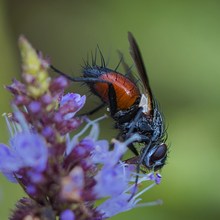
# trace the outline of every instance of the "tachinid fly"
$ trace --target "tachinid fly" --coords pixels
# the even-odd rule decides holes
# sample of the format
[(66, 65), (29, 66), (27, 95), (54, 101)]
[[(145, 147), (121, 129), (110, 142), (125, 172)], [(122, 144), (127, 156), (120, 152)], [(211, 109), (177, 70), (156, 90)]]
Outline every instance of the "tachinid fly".
[[(109, 107), (111, 116), (115, 121), (115, 127), (120, 130), (118, 137), (121, 140), (125, 140), (136, 133), (141, 137), (127, 147), (136, 155), (125, 162), (137, 164), (137, 172), (140, 172), (140, 166), (143, 165), (149, 170), (156, 171), (163, 167), (167, 158), (168, 148), (165, 143), (166, 139), (166, 132), (163, 118), (158, 106), (157, 102), (154, 97), (151, 90), (147, 73), (139, 48), (133, 35), (129, 32), (128, 34), (128, 38), (130, 45), (130, 53), (136, 66), (140, 80), (141, 88), (138, 87), (130, 70), (123, 60), (123, 62), (127, 75), (123, 75), (115, 70), (110, 69), (106, 67), (102, 53), (100, 51), (101, 61), (102, 59), (101, 65), (97, 65), (94, 59), (91, 66), (88, 62), (83, 69), (83, 75), (80, 77), (72, 77), (68, 74), (64, 73), (52, 66), (51, 67), (54, 71), (74, 82), (85, 82), (90, 88), (92, 93), (99, 97), (103, 103), (96, 108), (88, 113), (91, 114), (97, 111), (106, 105)], [(139, 142), (142, 146), (142, 150), (138, 151), (135, 145)], [(135, 182), (137, 183), (138, 176)]]

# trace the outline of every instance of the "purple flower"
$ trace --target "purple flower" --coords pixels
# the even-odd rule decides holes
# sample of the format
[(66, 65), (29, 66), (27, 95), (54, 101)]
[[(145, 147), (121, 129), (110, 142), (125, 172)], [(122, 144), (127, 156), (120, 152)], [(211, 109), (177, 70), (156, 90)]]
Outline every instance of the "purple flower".
[(41, 103), (37, 101), (34, 101), (30, 103), (28, 107), (28, 108), (31, 112), (35, 114), (39, 112), (40, 112), (41, 108)]
[(59, 103), (59, 107), (56, 112), (53, 112), (53, 122), (55, 123), (55, 127), (59, 132), (62, 136), (76, 129), (82, 124), (83, 120), (84, 119), (79, 117), (75, 118), (74, 119), (74, 115), (82, 108), (85, 103), (86, 97), (84, 96), (81, 97), (79, 94), (71, 93), (68, 94), (60, 97)]
[(63, 96), (62, 97), (60, 103), (60, 107), (59, 111), (63, 116), (64, 114), (64, 119), (70, 119), (84, 106), (86, 99), (86, 97), (84, 96), (81, 97), (79, 94), (73, 93), (69, 93)]
[(16, 171), (21, 167), (22, 161), (20, 161), (18, 157), (15, 152), (14, 152), (7, 146), (3, 144), (0, 144), (0, 159), (1, 157), (0, 164), (0, 168), (1, 172), (11, 172)]
[(161, 182), (162, 176), (158, 173), (156, 173), (156, 177), (155, 180), (156, 184), (160, 184)]
[(43, 171), (46, 167), (47, 160), (48, 156), (48, 150), (45, 142), (40, 135), (36, 134), (26, 133), (17, 133), (11, 140), (11, 147), (1, 144), (0, 147), (0, 156), (1, 160), (0, 165), (0, 170), (4, 173), (9, 175), (11, 173), (15, 173), (21, 169), (22, 168), (31, 168), (39, 172)]
[(75, 216), (73, 212), (74, 211), (72, 211), (68, 209), (68, 210), (63, 211), (60, 216), (60, 220), (75, 220)]
[(63, 90), (64, 89), (68, 86), (68, 82), (67, 79), (62, 76), (59, 77), (55, 78), (54, 78), (50, 85), (50, 90), (55, 92), (55, 91), (59, 90)]
[(21, 162), (21, 167), (31, 167), (35, 169), (35, 170), (42, 171), (46, 168), (46, 165), (48, 157), (48, 149), (46, 145), (45, 141), (39, 134), (25, 133), (18, 133), (13, 139), (13, 143), (12, 148), (14, 152)]
[[(110, 198), (105, 201), (100, 205), (96, 209), (102, 213), (103, 213), (103, 217), (108, 218), (113, 216), (119, 213), (127, 211), (135, 207), (138, 207), (138, 201), (139, 203), (142, 199), (138, 197), (153, 187), (157, 184), (157, 179), (158, 177), (152, 173), (149, 174), (139, 179), (138, 184), (147, 180), (151, 180), (154, 181), (153, 183), (138, 193), (133, 197), (131, 199), (131, 195), (130, 192), (129, 192), (134, 185), (133, 186), (128, 188), (123, 192), (116, 195)], [(148, 206), (161, 204), (160, 200), (156, 201), (142, 204), (139, 205), (142, 206)]]
[[(108, 166), (104, 166), (98, 173), (95, 177), (95, 179), (97, 182), (93, 190), (97, 197), (100, 198), (109, 196), (114, 197), (122, 193), (127, 187), (128, 189), (130, 179), (128, 178), (129, 176), (127, 168), (125, 168), (121, 165), (120, 164), (113, 167)], [(126, 169), (126, 172), (122, 172), (125, 171), (122, 169)]]
[(127, 211), (133, 208), (134, 208), (135, 204), (131, 203), (133, 202), (128, 202), (130, 195), (128, 194), (121, 194), (123, 195), (116, 196), (109, 199), (104, 202), (99, 206), (98, 207), (98, 212), (99, 210), (102, 214), (103, 212), (104, 217), (107, 218), (111, 217), (119, 213)]

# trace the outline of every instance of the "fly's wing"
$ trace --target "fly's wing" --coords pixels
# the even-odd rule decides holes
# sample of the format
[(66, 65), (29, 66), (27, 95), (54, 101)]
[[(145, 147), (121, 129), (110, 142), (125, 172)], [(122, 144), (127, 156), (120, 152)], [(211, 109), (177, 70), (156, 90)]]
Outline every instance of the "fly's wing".
[(128, 32), (128, 38), (130, 45), (130, 53), (133, 59), (137, 69), (138, 70), (138, 74), (141, 80), (144, 90), (139, 106), (143, 108), (143, 112), (148, 115), (152, 116), (153, 112), (153, 101), (152, 92), (150, 87), (146, 69), (144, 65), (143, 59), (136, 41), (131, 32)]
[(121, 51), (118, 50), (118, 52), (120, 59), (120, 63), (121, 63), (123, 67), (125, 72), (125, 76), (129, 78), (133, 83), (136, 83), (137, 80), (135, 76), (133, 75), (132, 70), (132, 66), (129, 67), (127, 63), (125, 61), (123, 54), (122, 55)]

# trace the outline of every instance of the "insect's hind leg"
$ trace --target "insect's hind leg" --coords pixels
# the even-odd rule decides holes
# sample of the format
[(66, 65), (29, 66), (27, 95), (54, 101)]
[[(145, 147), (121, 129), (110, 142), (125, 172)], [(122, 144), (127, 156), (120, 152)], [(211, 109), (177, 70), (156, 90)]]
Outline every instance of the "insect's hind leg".
[(137, 157), (139, 154), (137, 150), (134, 146), (133, 143), (132, 143), (127, 146)]
[[(117, 109), (117, 104), (116, 93), (114, 87), (112, 83), (98, 78), (84, 77), (72, 77), (68, 74), (64, 73), (58, 69), (51, 65), (50, 64), (50, 68), (55, 72), (71, 81), (76, 82), (93, 83), (106, 83), (108, 86), (108, 94), (109, 104), (111, 116), (112, 116), (116, 113)], [(103, 107), (105, 103), (103, 103), (103, 106), (101, 105), (95, 109), (91, 111), (93, 113), (97, 111), (102, 107)]]
[(52, 65), (50, 65), (50, 68), (55, 72), (62, 76), (71, 81), (78, 82), (84, 82), (86, 81), (82, 79), (85, 79), (81, 77), (79, 78), (75, 77), (71, 77), (70, 75), (63, 72), (56, 68)]
[(107, 104), (103, 103), (101, 104), (95, 108), (90, 111), (84, 113), (76, 116), (79, 116), (92, 115), (97, 112)]

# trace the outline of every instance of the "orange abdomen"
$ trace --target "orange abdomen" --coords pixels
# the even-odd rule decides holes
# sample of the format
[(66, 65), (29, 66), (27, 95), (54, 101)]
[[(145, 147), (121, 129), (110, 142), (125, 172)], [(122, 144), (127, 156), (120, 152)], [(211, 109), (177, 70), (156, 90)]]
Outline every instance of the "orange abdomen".
[[(140, 96), (140, 93), (138, 87), (130, 80), (126, 77), (118, 73), (113, 72), (109, 72), (99, 76), (99, 79), (101, 79), (112, 83), (116, 94), (117, 108), (117, 109), (122, 110), (129, 109), (127, 108), (131, 107)], [(105, 83), (95, 83), (93, 87), (96, 92), (102, 99), (104, 102), (109, 103), (108, 93), (109, 87), (109, 85)]]

